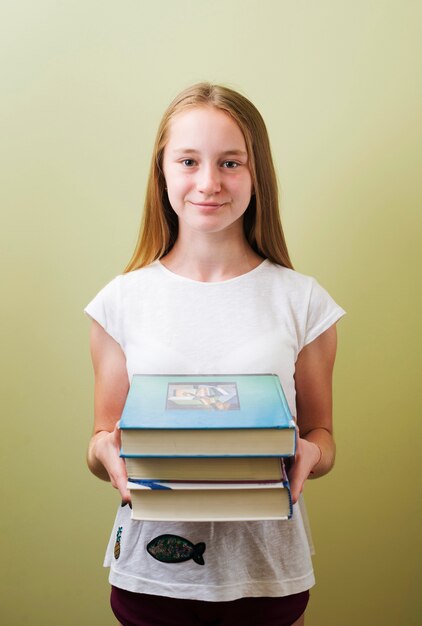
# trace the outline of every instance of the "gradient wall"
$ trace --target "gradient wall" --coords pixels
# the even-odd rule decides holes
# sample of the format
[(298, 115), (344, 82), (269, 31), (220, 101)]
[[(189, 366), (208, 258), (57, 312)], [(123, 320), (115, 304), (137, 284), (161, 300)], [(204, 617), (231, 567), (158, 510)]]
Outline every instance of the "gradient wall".
[(88, 322), (81, 309), (107, 281), (122, 271), (134, 247), (154, 133), (164, 107), (183, 87), (203, 79), (225, 83), (245, 93), (260, 109), (268, 125), (282, 190), (282, 213), (293, 260), (298, 271), (316, 276), (348, 313), (339, 325), (339, 351), (335, 379), (335, 430), (338, 446), (337, 468), (327, 478), (307, 483), (306, 493), (317, 551), (315, 562), (317, 581), (307, 619), (307, 626), (415, 626), (420, 623), (420, 487), (419, 453), (421, 434), (420, 329), (421, 119), (420, 35), (421, 3), (414, 1), (348, 1), (154, 0), (4, 1), (0, 9), (1, 141), (2, 369), (2, 411), (1, 622), (8, 625), (61, 626), (115, 624), (108, 607), (107, 572), (100, 566), (119, 495), (107, 484), (98, 482), (85, 468), (84, 456), (92, 425), (92, 374), (88, 348)]

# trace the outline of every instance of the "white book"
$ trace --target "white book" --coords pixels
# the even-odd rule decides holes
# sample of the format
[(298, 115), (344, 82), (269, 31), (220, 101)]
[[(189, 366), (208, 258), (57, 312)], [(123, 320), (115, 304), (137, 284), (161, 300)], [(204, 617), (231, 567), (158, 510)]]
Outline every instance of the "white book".
[(292, 514), (292, 505), (289, 485), (287, 480), (279, 482), (229, 483), (212, 482), (208, 483), (178, 483), (151, 481), (139, 481), (129, 480), (128, 485), (132, 500), (132, 518), (139, 520), (172, 521), (235, 521), (258, 520), (288, 520)]

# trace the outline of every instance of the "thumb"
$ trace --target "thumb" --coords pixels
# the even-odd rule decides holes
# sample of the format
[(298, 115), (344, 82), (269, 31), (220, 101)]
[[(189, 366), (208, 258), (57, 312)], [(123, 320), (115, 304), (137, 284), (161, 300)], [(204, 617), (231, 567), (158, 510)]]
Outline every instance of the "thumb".
[[(121, 470), (115, 480), (116, 486), (120, 493), (122, 497), (122, 506), (129, 504), (131, 509), (131, 495), (129, 490), (127, 487), (127, 475), (126, 466), (124, 458), (120, 458)], [(116, 444), (120, 450), (121, 446), (121, 442), (120, 419), (116, 423), (113, 433)]]
[(118, 490), (121, 496), (122, 500), (122, 507), (124, 504), (131, 503), (131, 495), (127, 485), (128, 484), (125, 464), (123, 459), (120, 459), (122, 470), (115, 478), (115, 486)]

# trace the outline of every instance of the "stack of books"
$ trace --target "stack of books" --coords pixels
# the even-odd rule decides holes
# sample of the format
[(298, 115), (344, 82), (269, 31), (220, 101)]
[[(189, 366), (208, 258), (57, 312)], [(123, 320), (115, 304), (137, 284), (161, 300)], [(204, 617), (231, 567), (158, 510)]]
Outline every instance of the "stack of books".
[(120, 421), (122, 446), (121, 455), (125, 460), (132, 500), (132, 518), (143, 520), (182, 521), (225, 521), (287, 519), (292, 515), (290, 490), (283, 458), (294, 456), (296, 441), (296, 429), (278, 377), (272, 374), (252, 375), (218, 375), (196, 376), (134, 375)]

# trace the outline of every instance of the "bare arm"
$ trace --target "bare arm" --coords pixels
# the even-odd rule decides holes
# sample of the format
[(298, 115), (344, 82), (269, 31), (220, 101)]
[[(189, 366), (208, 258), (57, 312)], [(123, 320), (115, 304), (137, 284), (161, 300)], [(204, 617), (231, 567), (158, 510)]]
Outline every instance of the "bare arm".
[(334, 464), (335, 456), (335, 444), (333, 436), (332, 413), (332, 377), (337, 344), (336, 327), (333, 325), (312, 342), (303, 348), (297, 359), (295, 375), (297, 412), (297, 421), (300, 434), (295, 461), (290, 472), (290, 476), (293, 502), (296, 502), (303, 487), (305, 480), (309, 477), (316, 478), (328, 473)]
[(124, 461), (119, 457), (120, 445), (120, 433), (117, 427), (117, 423), (120, 418), (129, 388), (126, 366), (126, 359), (120, 346), (97, 322), (93, 320), (90, 337), (90, 345), (95, 379), (94, 402), (94, 425), (93, 434), (89, 444), (87, 459), (88, 465), (92, 473), (103, 480), (109, 480), (115, 488), (119, 489), (124, 501), (130, 501), (130, 496), (126, 487), (127, 479)]

